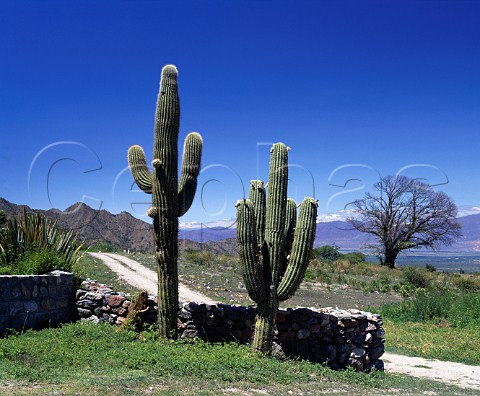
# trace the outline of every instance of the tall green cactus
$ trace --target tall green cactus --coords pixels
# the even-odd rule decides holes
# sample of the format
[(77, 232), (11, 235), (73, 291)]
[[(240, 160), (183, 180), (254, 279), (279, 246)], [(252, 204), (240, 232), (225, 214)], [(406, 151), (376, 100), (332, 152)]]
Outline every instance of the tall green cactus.
[(158, 318), (159, 336), (166, 338), (175, 338), (178, 303), (178, 217), (184, 215), (191, 206), (195, 194), (200, 166), (202, 146), (202, 137), (196, 132), (189, 133), (185, 140), (180, 180), (178, 183), (178, 141), (180, 110), (177, 83), (177, 69), (172, 65), (166, 65), (162, 70), (161, 78), (156, 110), (154, 131), (153, 174), (148, 168), (143, 149), (139, 146), (131, 146), (128, 152), (129, 165), (136, 184), (146, 193), (152, 194), (152, 205), (146, 213), (153, 219), (155, 256), (157, 261), (158, 285)]
[(266, 353), (271, 352), (274, 325), (279, 303), (288, 299), (295, 293), (304, 277), (315, 237), (317, 206), (317, 201), (312, 198), (305, 198), (301, 204), (298, 221), (296, 217), (296, 205), (294, 199), (287, 199), (288, 169), (288, 148), (282, 143), (278, 143), (273, 146), (271, 153), (268, 187), (268, 203), (264, 183), (258, 180), (252, 180), (248, 199), (237, 201), (237, 237), (238, 249), (242, 267), (242, 274), (250, 297), (257, 303), (257, 314), (254, 338), (252, 346), (254, 351)]

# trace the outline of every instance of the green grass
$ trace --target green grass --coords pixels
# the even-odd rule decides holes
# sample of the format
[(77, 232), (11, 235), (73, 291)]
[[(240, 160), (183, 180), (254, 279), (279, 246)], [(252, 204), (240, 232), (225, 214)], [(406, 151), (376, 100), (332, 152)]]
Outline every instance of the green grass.
[(386, 346), (388, 350), (419, 356), (466, 363), (480, 365), (480, 292), (469, 293), (436, 288), (426, 290), (414, 298), (399, 303), (382, 305), (379, 310), (385, 320)]
[(350, 371), (333, 371), (321, 365), (304, 361), (280, 360), (253, 355), (248, 347), (235, 344), (210, 344), (199, 341), (154, 341), (152, 333), (115, 332), (111, 326), (76, 323), (56, 329), (49, 329), (39, 332), (30, 331), (23, 335), (15, 335), (0, 340), (0, 394), (23, 395), (52, 393), (110, 395), (144, 394), (181, 395), (210, 395), (227, 394), (312, 395), (332, 393), (349, 395), (354, 394), (385, 395), (401, 394), (406, 395), (432, 394), (439, 395), (474, 395), (475, 392), (410, 377), (379, 372), (367, 374)]
[(413, 356), (418, 356), (448, 361), (454, 361), (469, 364), (480, 365), (480, 328), (471, 326), (466, 328), (450, 327), (448, 323), (418, 322), (397, 322), (385, 319), (384, 324), (386, 343), (386, 348), (388, 351)]
[(126, 282), (118, 278), (115, 272), (112, 271), (101, 262), (101, 260), (84, 253), (77, 263), (72, 267), (77, 278), (83, 279), (88, 278), (110, 286), (116, 291), (120, 291), (134, 295), (139, 291)]
[(480, 292), (468, 293), (454, 291), (442, 289), (429, 289), (414, 298), (401, 303), (391, 304), (387, 304), (381, 307), (382, 315), (397, 322), (431, 322), (435, 324), (446, 323), (454, 327), (473, 327), (480, 328)]

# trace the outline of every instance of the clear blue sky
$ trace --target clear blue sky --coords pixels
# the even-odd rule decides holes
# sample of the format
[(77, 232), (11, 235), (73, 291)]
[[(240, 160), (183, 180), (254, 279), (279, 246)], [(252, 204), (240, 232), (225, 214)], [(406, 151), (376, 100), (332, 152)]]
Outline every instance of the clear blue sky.
[(349, 202), (362, 196), (380, 176), (401, 172), (407, 176), (424, 178), (451, 196), (459, 206), (480, 206), (480, 1), (472, 1), (156, 1), (0, 1), (0, 96), (1, 162), (0, 197), (36, 208), (64, 208), (84, 198), (87, 204), (117, 213), (124, 210), (141, 217), (147, 206), (132, 203), (148, 202), (150, 196), (131, 191), (132, 179), (125, 167), (128, 146), (142, 144), (150, 162), (153, 143), (153, 120), (161, 66), (172, 62), (178, 67), (181, 114), (180, 147), (187, 132), (198, 131), (204, 137), (203, 169), (194, 206), (180, 221), (209, 221), (235, 217), (234, 205), (253, 178), (267, 179), (269, 143), (281, 141), (292, 147), (290, 194), (298, 200), (313, 194), (319, 200), (321, 213), (338, 212)]

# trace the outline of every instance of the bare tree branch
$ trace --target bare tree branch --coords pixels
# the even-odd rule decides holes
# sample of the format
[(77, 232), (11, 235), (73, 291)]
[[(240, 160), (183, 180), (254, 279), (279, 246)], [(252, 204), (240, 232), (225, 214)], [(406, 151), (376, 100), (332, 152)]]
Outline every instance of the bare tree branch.
[(363, 199), (354, 201), (353, 205), (356, 216), (349, 218), (348, 222), (357, 230), (373, 235), (377, 241), (377, 250), (382, 263), (393, 268), (397, 257), (400, 251), (423, 247), (434, 249), (440, 245), (450, 245), (461, 235), (460, 225), (456, 219), (457, 213), (457, 208), (453, 201), (445, 193), (434, 191), (432, 187), (420, 181), (402, 176), (386, 176), (374, 185), (376, 194), (368, 192)]

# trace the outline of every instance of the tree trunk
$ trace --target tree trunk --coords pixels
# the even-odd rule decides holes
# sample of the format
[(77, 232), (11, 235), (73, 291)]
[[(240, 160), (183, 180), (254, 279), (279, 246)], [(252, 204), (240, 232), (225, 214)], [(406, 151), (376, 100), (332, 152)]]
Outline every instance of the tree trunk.
[(395, 262), (397, 257), (399, 253), (400, 252), (394, 249), (386, 249), (385, 252), (384, 265), (385, 265), (392, 269), (395, 268)]
[(259, 352), (267, 354), (271, 352), (275, 321), (278, 309), (278, 299), (270, 293), (270, 294), (264, 303), (258, 305), (255, 326), (254, 338), (252, 344), (252, 348), (254, 352)]

